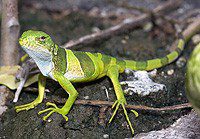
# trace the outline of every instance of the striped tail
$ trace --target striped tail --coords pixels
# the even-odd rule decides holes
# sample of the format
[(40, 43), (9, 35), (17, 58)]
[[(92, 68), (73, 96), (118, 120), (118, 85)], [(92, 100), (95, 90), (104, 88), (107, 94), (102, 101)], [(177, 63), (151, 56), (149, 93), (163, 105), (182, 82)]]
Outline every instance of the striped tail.
[(177, 59), (183, 50), (184, 48), (185, 43), (183, 39), (179, 39), (178, 44), (176, 50), (175, 50), (169, 54), (164, 57), (155, 59), (153, 59), (145, 61), (137, 61), (129, 60), (125, 60), (126, 64), (126, 68), (128, 68), (134, 70), (145, 70), (147, 71), (162, 67), (172, 62)]

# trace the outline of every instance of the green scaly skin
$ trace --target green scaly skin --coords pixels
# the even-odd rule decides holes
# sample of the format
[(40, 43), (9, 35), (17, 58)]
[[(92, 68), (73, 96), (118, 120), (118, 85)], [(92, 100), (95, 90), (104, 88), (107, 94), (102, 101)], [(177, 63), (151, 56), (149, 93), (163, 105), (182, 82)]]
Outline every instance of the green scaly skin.
[(200, 114), (200, 42), (195, 48), (191, 55), (189, 60), (188, 61), (187, 65), (186, 80), (186, 91), (187, 97), (190, 102), (196, 111)]
[[(39, 95), (37, 99), (31, 103), (15, 107), (17, 112), (33, 108), (37, 105), (42, 102), (44, 94), (45, 82), (45, 76), (53, 79), (59, 83), (65, 90), (69, 94), (69, 98), (67, 100), (65, 104), (62, 108), (58, 108), (55, 104), (51, 103), (45, 104), (51, 107), (41, 111), (40, 110), (39, 114), (47, 113), (45, 112), (50, 111), (47, 115), (43, 117), (43, 120), (46, 120), (52, 113), (56, 112), (60, 114), (68, 121), (67, 115), (71, 108), (78, 95), (78, 93), (72, 84), (74, 82), (87, 82), (95, 80), (100, 78), (104, 76), (108, 76), (111, 80), (113, 84), (117, 99), (111, 108), (115, 108), (112, 116), (109, 121), (109, 123), (112, 121), (118, 109), (121, 105), (124, 111), (125, 116), (132, 132), (134, 134), (133, 128), (128, 116), (125, 106), (127, 103), (122, 89), (118, 79), (119, 73), (125, 72), (123, 71), (128, 68), (134, 70), (150, 70), (161, 67), (170, 63), (176, 59), (184, 48), (184, 42), (181, 38), (178, 43), (177, 49), (163, 58), (144, 61), (122, 60), (109, 56), (98, 53), (82, 52), (65, 49), (58, 47), (58, 45), (53, 42), (50, 36), (45, 33), (41, 31), (33, 31), (31, 30), (24, 32), (19, 40), (19, 42), (22, 47), (34, 60), (38, 66), (43, 75), (40, 76), (39, 81)], [(137, 113), (133, 109), (132, 112)]]

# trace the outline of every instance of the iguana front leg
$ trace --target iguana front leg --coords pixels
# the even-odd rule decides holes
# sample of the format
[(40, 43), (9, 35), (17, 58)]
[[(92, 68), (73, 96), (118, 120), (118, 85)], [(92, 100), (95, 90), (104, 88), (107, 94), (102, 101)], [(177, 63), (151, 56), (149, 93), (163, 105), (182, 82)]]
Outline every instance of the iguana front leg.
[(17, 112), (25, 110), (28, 110), (33, 108), (39, 104), (43, 101), (45, 89), (46, 81), (46, 77), (44, 77), (41, 73), (38, 78), (38, 86), (39, 92), (38, 96), (33, 102), (23, 105), (17, 106), (15, 107), (16, 111)]
[[(124, 111), (125, 116), (128, 123), (132, 132), (132, 134), (134, 134), (134, 130), (131, 123), (126, 110), (125, 105), (127, 104), (126, 100), (124, 96), (124, 94), (118, 79), (119, 73), (119, 71), (118, 66), (111, 66), (108, 70), (107, 75), (111, 80), (113, 84), (114, 88), (117, 98), (117, 99), (113, 105), (112, 108), (116, 107), (115, 108), (115, 109), (112, 116), (109, 121), (109, 123), (112, 121), (116, 113), (119, 108), (120, 104), (121, 105)], [(133, 113), (137, 115), (135, 111), (132, 110)]]
[(72, 106), (78, 95), (78, 93), (74, 87), (68, 79), (64, 77), (64, 75), (59, 72), (54, 71), (53, 73), (53, 77), (57, 80), (62, 87), (69, 95), (69, 96), (65, 104), (62, 108), (58, 108), (55, 103), (49, 103), (49, 102), (45, 105), (49, 106), (53, 106), (54, 107), (48, 108), (39, 112), (38, 114), (39, 114), (46, 113), (44, 112), (50, 111), (47, 115), (43, 117), (43, 120), (45, 120), (55, 112), (56, 112), (60, 114), (64, 117), (66, 121), (68, 121), (68, 117), (66, 116), (70, 110)]

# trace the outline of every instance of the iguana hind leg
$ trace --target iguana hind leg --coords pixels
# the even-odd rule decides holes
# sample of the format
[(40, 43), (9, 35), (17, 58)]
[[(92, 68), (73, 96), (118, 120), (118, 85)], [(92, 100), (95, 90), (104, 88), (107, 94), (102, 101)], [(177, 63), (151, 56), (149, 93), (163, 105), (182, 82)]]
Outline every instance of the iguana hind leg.
[(69, 96), (65, 104), (62, 108), (59, 108), (55, 105), (57, 104), (47, 102), (46, 105), (49, 106), (53, 106), (50, 108), (48, 108), (39, 112), (38, 114), (47, 113), (45, 112), (50, 111), (47, 115), (43, 117), (43, 120), (45, 120), (55, 112), (59, 113), (60, 114), (64, 117), (67, 122), (68, 120), (68, 119), (66, 115), (67, 115), (71, 108), (78, 95), (78, 93), (74, 87), (68, 79), (64, 77), (64, 75), (58, 72), (54, 72), (53, 75), (54, 77), (59, 83), (62, 87), (69, 95)]
[(131, 123), (126, 110), (125, 105), (127, 104), (126, 100), (124, 96), (124, 94), (118, 79), (119, 73), (118, 66), (111, 66), (108, 70), (107, 75), (111, 80), (113, 84), (116, 96), (117, 96), (117, 99), (113, 105), (112, 108), (116, 108), (115, 109), (112, 116), (109, 121), (109, 123), (111, 122), (116, 114), (117, 110), (118, 110), (120, 105), (122, 106), (126, 119), (129, 125), (132, 132), (132, 134), (134, 134), (134, 130)]

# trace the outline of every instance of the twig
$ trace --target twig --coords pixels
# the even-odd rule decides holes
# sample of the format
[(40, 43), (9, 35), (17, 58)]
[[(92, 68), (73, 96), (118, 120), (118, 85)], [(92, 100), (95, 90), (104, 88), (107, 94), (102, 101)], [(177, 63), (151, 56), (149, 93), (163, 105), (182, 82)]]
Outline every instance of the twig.
[[(129, 109), (144, 110), (159, 111), (174, 110), (179, 109), (190, 108), (191, 106), (192, 105), (188, 103), (184, 103), (182, 104), (176, 105), (163, 107), (159, 108), (151, 107), (143, 105), (126, 105), (125, 107)], [(100, 106), (111, 106), (115, 103), (113, 102), (108, 101), (94, 100), (77, 100), (76, 99), (75, 104), (79, 105), (83, 105)], [(23, 89), (26, 91), (37, 92), (38, 92), (38, 88), (27, 87)], [(65, 102), (65, 100), (61, 101), (59, 101), (56, 99), (57, 100), (52, 100), (59, 104), (64, 104)], [(51, 92), (47, 89), (45, 89), (45, 92)]]
[[(30, 87), (26, 87), (22, 90), (29, 92), (33, 92), (38, 93), (38, 88)], [(45, 89), (45, 92), (48, 93), (50, 92), (49, 89)]]
[[(184, 104), (175, 105), (171, 106), (169, 106), (158, 108), (151, 107), (142, 105), (126, 105), (125, 107), (129, 109), (144, 110), (157, 111), (161, 111), (174, 110), (186, 108), (190, 108), (192, 106), (188, 103), (184, 103)], [(114, 102), (105, 101), (95, 100), (77, 100), (76, 99), (75, 104), (80, 105), (85, 105), (100, 106), (104, 105), (108, 106), (112, 106)]]
[(18, 86), (16, 91), (15, 94), (13, 101), (13, 102), (17, 102), (22, 89), (23, 88), (28, 76), (26, 73), (25, 75), (22, 79), (21, 77), (20, 80), (19, 86)]
[(15, 93), (15, 96), (13, 100), (13, 102), (17, 102), (22, 89), (23, 88), (26, 81), (28, 77), (29, 73), (33, 68), (37, 67), (33, 60), (31, 59), (28, 60), (24, 63), (23, 63), (20, 71), (16, 77), (16, 78), (20, 80), (19, 87), (18, 85), (17, 89)]
[[(107, 29), (88, 35), (87, 35), (76, 40), (72, 40), (62, 46), (64, 48), (68, 48), (79, 45), (85, 45), (91, 43), (92, 43), (98, 40), (102, 40), (107, 39), (115, 35), (118, 35), (123, 33), (137, 28), (143, 26), (146, 22), (151, 20), (151, 13), (149, 14), (143, 14), (133, 19), (126, 19), (121, 23), (115, 26), (113, 26)], [(158, 6), (153, 10), (152, 9), (152, 13), (157, 14), (162, 14), (167, 11), (177, 8), (179, 5), (180, 7), (181, 1), (179, 0), (170, 0)]]
[[(184, 33), (182, 33), (186, 43), (189, 41), (192, 36), (200, 31), (200, 18), (197, 18), (195, 21), (188, 25), (188, 27), (182, 32)], [(176, 49), (176, 45), (175, 42), (172, 46), (171, 48), (170, 46), (170, 51), (174, 51)]]
[(118, 2), (111, 0), (107, 0), (108, 2), (119, 7), (123, 7), (123, 8), (132, 10), (136, 10), (143, 13), (148, 13), (152, 11), (143, 7), (139, 7), (134, 5), (130, 5), (127, 1), (122, 1)]
[(188, 26), (187, 29), (186, 28), (183, 32), (183, 35), (186, 41), (187, 41), (195, 34), (200, 31), (200, 18), (198, 18)]
[[(162, 19), (166, 20), (171, 23), (175, 23), (179, 22), (177, 20), (165, 15), (157, 13), (153, 13), (153, 11), (149, 9), (143, 7), (139, 7), (134, 5), (130, 5), (127, 1), (120, 1), (120, 3), (114, 2), (112, 0), (108, 0), (109, 2), (118, 6), (123, 7), (127, 9), (128, 9), (132, 10), (131, 9), (139, 11), (140, 13), (153, 14), (153, 16), (158, 17)], [(180, 4), (181, 1), (176, 1)], [(172, 10), (171, 8), (170, 10)]]
[(190, 18), (194, 18), (198, 16), (199, 14), (200, 16), (200, 9), (194, 9), (190, 11), (183, 15), (182, 19), (181, 17), (181, 22), (185, 22), (186, 20)]

